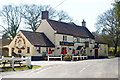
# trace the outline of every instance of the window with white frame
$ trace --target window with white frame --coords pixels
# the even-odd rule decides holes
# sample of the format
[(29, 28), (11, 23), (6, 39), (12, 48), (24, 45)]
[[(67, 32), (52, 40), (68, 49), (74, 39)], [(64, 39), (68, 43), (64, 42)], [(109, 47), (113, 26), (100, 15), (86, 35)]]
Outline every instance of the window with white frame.
[(37, 52), (40, 53), (41, 53), (41, 48), (40, 47), (36, 47)]
[(63, 36), (63, 41), (67, 42), (65, 41), (67, 41), (67, 36)]

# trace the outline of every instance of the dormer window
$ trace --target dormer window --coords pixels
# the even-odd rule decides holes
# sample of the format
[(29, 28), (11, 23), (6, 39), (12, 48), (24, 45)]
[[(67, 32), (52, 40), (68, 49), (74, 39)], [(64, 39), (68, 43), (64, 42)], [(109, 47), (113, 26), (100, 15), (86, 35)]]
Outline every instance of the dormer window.
[(66, 42), (67, 42), (67, 36), (63, 36), (63, 41)]

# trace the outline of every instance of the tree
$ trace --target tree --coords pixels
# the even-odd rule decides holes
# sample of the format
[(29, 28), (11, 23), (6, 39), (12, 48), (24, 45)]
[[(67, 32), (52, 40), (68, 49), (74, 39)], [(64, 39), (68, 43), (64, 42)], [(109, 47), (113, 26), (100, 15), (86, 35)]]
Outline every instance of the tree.
[(4, 30), (4, 33), (3, 38), (7, 38), (11, 40), (14, 38), (17, 32), (21, 22), (21, 20), (25, 20), (25, 24), (26, 24), (30, 26), (29, 28), (33, 30), (35, 32), (36, 30), (39, 26), (41, 22), (41, 12), (44, 11), (49, 11), (49, 17), (50, 19), (54, 19), (62, 21), (69, 21), (73, 20), (69, 17), (69, 15), (63, 11), (58, 12), (51, 7), (52, 6), (46, 5), (38, 5), (32, 4), (34, 5), (22, 5), (18, 6), (8, 5), (4, 6), (0, 12), (1, 12), (0, 15), (2, 18), (3, 16), (3, 23), (4, 21), (6, 25), (7, 23), (7, 27), (2, 25), (0, 25), (0, 28), (1, 26)]
[(11, 40), (14, 38), (20, 25), (21, 21), (21, 13), (20, 15), (21, 8), (17, 7), (19, 6), (6, 5), (8, 6), (4, 6), (0, 12), (1, 12), (0, 16), (3, 18), (3, 22), (7, 25), (7, 27), (2, 25), (1, 26), (4, 30), (3, 38), (7, 38)]
[(57, 17), (58, 15), (58, 21), (59, 21), (71, 22), (73, 20), (67, 13), (62, 10), (63, 11), (59, 11)]
[(21, 13), (22, 14), (22, 18), (26, 19), (25, 20), (25, 23), (29, 25), (30, 27), (28, 28), (32, 29), (35, 33), (36, 30), (39, 26), (41, 22), (41, 12), (46, 10), (49, 11), (50, 18), (53, 18), (56, 11), (53, 9), (51, 9), (53, 8), (47, 5), (39, 5), (39, 6), (34, 4), (32, 5), (25, 5), (21, 6), (23, 10)]
[(49, 19), (55, 19), (61, 21), (66, 21), (64, 20), (68, 21), (66, 20), (70, 21), (73, 19), (71, 18), (70, 18), (68, 14), (63, 11), (58, 12), (55, 10), (49, 5), (38, 5), (32, 4), (34, 5), (23, 5), (21, 6), (23, 10), (22, 13), (22, 18), (26, 19), (25, 20), (25, 23), (29, 25), (30, 27), (29, 28), (33, 30), (35, 33), (36, 30), (39, 26), (41, 22), (41, 15), (42, 11), (48, 11), (49, 13)]
[(117, 50), (118, 44), (120, 40), (119, 37), (120, 39), (120, 32), (119, 34), (120, 28), (118, 25), (119, 22), (118, 22), (115, 11), (117, 10), (114, 8), (112, 9), (110, 9), (99, 16), (98, 15), (98, 19), (96, 25), (99, 31), (103, 34), (110, 36), (109, 40), (110, 38), (112, 42), (115, 49), (114, 52), (115, 55), (117, 52)]
[(120, 1), (119, 0), (115, 0), (115, 3), (113, 5), (115, 9), (116, 16), (118, 23), (119, 28), (120, 26)]
[(23, 9), (21, 13), (22, 14), (22, 18), (26, 19), (25, 20), (25, 24), (28, 24), (30, 26), (30, 30), (31, 28), (34, 32), (36, 30), (39, 25), (40, 21), (41, 10), (41, 6), (32, 5), (28, 6), (29, 5), (24, 5), (20, 7)]
[[(115, 11), (117, 20), (118, 24), (117, 22), (118, 30), (118, 36), (120, 40), (120, 2), (119, 0), (115, 0), (114, 7), (115, 7)], [(119, 49), (118, 47), (119, 52), (118, 56), (120, 56), (120, 42), (119, 40), (119, 45), (118, 43)]]

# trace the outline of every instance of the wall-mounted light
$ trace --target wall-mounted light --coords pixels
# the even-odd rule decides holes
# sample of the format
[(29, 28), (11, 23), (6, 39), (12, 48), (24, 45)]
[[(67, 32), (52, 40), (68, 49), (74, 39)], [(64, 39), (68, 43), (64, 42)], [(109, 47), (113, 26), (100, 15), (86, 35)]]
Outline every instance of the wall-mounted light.
[(54, 50), (51, 51), (54, 52)]
[(72, 50), (70, 47), (69, 50)]
[(57, 49), (60, 49), (60, 47), (57, 47)]

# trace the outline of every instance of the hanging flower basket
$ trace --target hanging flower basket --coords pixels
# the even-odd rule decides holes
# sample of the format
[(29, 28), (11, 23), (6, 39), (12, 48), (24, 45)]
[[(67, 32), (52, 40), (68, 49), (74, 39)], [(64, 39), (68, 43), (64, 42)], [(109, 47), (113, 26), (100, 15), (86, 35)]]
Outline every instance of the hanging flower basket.
[(49, 48), (48, 54), (52, 54), (53, 51), (50, 49)]

